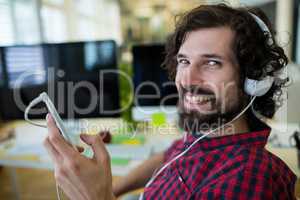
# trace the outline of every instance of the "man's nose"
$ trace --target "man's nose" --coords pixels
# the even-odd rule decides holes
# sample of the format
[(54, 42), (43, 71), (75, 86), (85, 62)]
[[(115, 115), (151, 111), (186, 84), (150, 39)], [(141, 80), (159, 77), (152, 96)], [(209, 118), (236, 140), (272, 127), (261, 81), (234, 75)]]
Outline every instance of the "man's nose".
[(203, 81), (201, 73), (198, 69), (197, 65), (193, 64), (195, 65), (191, 65), (184, 70), (186, 71), (184, 71), (181, 83), (183, 85), (188, 85), (186, 86), (193, 85), (197, 85), (202, 83)]

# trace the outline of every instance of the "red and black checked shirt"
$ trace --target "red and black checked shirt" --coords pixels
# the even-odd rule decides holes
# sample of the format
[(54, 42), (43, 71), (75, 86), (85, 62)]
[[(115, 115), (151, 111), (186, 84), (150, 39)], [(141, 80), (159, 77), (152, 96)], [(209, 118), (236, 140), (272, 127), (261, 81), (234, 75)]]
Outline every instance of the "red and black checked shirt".
[[(281, 199), (295, 199), (294, 194), (294, 186), (296, 177), (282, 160), (267, 151), (264, 147), (271, 129), (261, 131), (246, 133), (214, 138), (206, 138), (198, 142), (192, 149), (163, 171), (149, 187), (145, 188), (144, 193), (144, 199), (181, 199), (185, 200), (192, 199), (217, 199), (215, 200), (226, 199), (230, 200), (239, 199), (253, 199), (258, 200)], [(166, 162), (185, 149), (195, 140), (194, 136), (189, 135), (186, 141), (180, 140), (176, 141), (172, 145), (165, 153), (165, 160)]]

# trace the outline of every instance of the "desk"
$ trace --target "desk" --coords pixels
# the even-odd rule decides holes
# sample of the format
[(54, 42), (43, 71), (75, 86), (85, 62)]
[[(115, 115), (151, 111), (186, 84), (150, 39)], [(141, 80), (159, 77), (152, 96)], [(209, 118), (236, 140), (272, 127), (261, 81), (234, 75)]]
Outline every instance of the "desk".
[[(36, 127), (31, 125), (26, 122), (21, 120), (12, 122), (6, 125), (7, 128), (14, 128), (21, 137), (24, 133), (25, 138), (20, 137), (7, 143), (0, 148), (0, 166), (5, 166), (9, 171), (11, 179), (12, 190), (15, 192), (15, 199), (20, 199), (20, 187), (18, 183), (18, 178), (16, 170), (20, 168), (25, 169), (43, 169), (53, 171), (53, 166), (48, 154), (41, 149), (36, 150), (32, 149), (26, 150), (23, 145), (22, 140), (30, 142), (30, 137), (38, 139), (39, 140), (34, 142), (40, 142), (42, 147), (43, 136), (44, 138), (47, 133), (47, 129)], [(131, 161), (128, 165), (116, 165), (112, 164), (112, 173), (115, 179), (126, 174), (138, 164), (149, 157), (151, 153), (162, 150), (172, 143), (173, 139), (178, 138), (178, 132), (175, 133), (174, 129), (170, 129), (162, 130), (164, 133), (164, 140), (161, 140), (161, 134), (154, 134), (155, 130), (149, 131), (149, 129), (144, 129), (150, 133), (146, 135), (146, 143), (142, 146), (132, 147), (136, 149), (134, 155), (138, 160)], [(119, 129), (124, 126), (124, 122), (120, 119), (87, 119), (85, 123), (87, 123), (87, 132), (93, 134), (105, 129), (109, 129), (115, 132)], [(124, 148), (122, 151), (122, 146), (115, 147), (107, 144), (108, 151), (113, 155), (116, 151), (124, 154)], [(12, 155), (11, 151), (18, 143), (22, 146), (21, 150), (15, 150)], [(46, 123), (42, 120), (38, 120), (37, 123)], [(172, 131), (172, 134), (165, 134), (168, 131)], [(126, 147), (125, 150), (130, 150), (131, 147)], [(144, 131), (140, 128), (140, 134)], [(147, 155), (143, 157), (144, 154)]]

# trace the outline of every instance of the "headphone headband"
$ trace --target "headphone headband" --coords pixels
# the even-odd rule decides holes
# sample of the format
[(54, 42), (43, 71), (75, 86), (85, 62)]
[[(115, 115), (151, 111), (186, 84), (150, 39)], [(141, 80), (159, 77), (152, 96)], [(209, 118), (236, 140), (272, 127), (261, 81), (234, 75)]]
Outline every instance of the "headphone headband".
[(268, 44), (271, 45), (274, 43), (272, 37), (271, 31), (270, 30), (263, 20), (261, 19), (256, 15), (250, 12), (249, 13), (259, 26), (260, 28), (263, 32), (267, 32), (268, 36)]
[[(248, 78), (246, 78), (244, 85), (244, 90), (248, 95), (253, 96), (262, 96), (266, 94), (270, 89), (271, 88), (274, 81), (274, 77), (268, 76), (260, 80), (255, 80)], [(265, 23), (259, 17), (254, 14), (250, 12), (249, 13), (256, 22), (262, 31), (267, 33), (268, 35), (268, 44), (271, 45), (274, 43), (271, 32)]]

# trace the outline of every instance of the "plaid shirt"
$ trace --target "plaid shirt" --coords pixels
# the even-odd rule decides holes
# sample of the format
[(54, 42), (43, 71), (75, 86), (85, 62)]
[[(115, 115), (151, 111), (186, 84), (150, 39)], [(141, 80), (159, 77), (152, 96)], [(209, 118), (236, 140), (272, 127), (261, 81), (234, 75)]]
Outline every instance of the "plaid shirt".
[[(219, 199), (253, 199), (257, 200), (278, 199), (295, 199), (294, 194), (294, 186), (296, 177), (283, 161), (266, 150), (264, 147), (271, 129), (260, 131), (213, 138), (206, 138), (198, 142), (190, 151), (173, 163), (161, 173), (151, 185), (144, 190), (144, 199)], [(194, 136), (189, 135), (185, 141), (181, 140), (176, 141), (172, 145), (165, 153), (165, 161), (167, 162), (176, 155), (181, 152), (195, 140)]]

